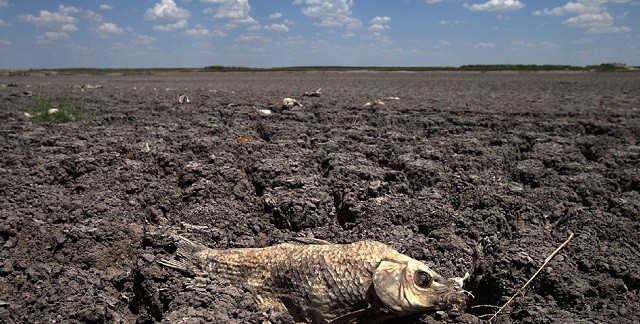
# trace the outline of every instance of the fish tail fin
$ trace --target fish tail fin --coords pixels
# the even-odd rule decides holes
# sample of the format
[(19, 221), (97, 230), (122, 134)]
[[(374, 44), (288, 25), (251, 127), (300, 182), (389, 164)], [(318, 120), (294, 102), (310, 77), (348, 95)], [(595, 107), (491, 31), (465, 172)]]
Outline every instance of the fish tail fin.
[(160, 265), (180, 271), (191, 275), (195, 275), (199, 273), (197, 265), (199, 260), (198, 253), (208, 248), (201, 244), (192, 241), (182, 236), (178, 236), (178, 240), (174, 243), (177, 248), (171, 259), (160, 259), (157, 261)]

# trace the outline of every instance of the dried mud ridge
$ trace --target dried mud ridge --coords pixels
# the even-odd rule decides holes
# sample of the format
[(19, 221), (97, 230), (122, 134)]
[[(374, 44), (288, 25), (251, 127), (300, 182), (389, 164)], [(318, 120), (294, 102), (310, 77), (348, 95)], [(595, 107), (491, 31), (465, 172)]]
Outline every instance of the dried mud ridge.
[[(181, 234), (215, 248), (265, 246), (289, 240), (293, 236), (312, 236), (338, 243), (367, 239), (382, 241), (412, 257), (424, 261), (445, 276), (472, 274), (466, 288), (474, 294), (468, 314), (435, 313), (406, 318), (403, 323), (475, 323), (495, 310), (473, 305), (499, 305), (521, 286), (570, 231), (576, 232), (572, 241), (498, 319), (500, 323), (596, 322), (603, 323), (632, 323), (640, 321), (640, 226), (640, 74), (539, 74), (320, 73), (192, 74), (188, 75), (81, 77), (0, 77), (0, 99), (0, 133), (0, 318), (9, 323), (39, 322), (144, 323), (158, 322), (291, 323), (289, 314), (258, 310), (251, 291), (214, 280), (197, 280), (160, 267), (155, 260), (174, 251), (172, 235)], [(34, 101), (27, 93), (59, 95), (68, 94), (81, 98), (94, 118), (82, 122), (58, 125), (30, 123), (23, 114)], [(263, 116), (251, 107), (266, 108), (286, 97), (297, 98), (305, 107)], [(391, 96), (400, 97), (383, 105), (363, 106), (366, 102)], [(322, 88), (322, 96), (300, 98), (301, 93)], [(177, 95), (188, 95), (190, 104), (178, 104)]]

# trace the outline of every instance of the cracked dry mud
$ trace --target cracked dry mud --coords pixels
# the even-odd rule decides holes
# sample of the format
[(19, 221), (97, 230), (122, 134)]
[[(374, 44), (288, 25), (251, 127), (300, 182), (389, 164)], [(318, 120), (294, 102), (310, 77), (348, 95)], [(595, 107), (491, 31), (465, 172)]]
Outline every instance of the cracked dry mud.
[[(473, 305), (500, 305), (533, 274), (548, 254), (573, 231), (576, 236), (499, 318), (498, 323), (541, 323), (564, 322), (631, 323), (640, 321), (640, 74), (527, 74), (363, 73), (220, 73), (134, 76), (84, 76), (0, 77), (0, 102), (0, 151), (0, 318), (7, 323), (150, 323), (155, 322), (290, 323), (289, 314), (258, 309), (250, 290), (221, 281), (190, 278), (159, 266), (155, 260), (173, 252), (172, 235), (180, 234), (215, 248), (269, 246), (297, 236), (312, 236), (338, 243), (367, 239), (379, 240), (414, 258), (422, 260), (446, 277), (471, 273), (466, 288), (474, 294), (468, 314), (425, 314), (402, 319), (403, 323), (475, 323), (495, 309)], [(92, 119), (60, 125), (31, 123), (23, 114), (34, 103), (28, 93), (80, 97)], [(305, 108), (262, 116), (254, 108), (272, 108), (285, 97), (297, 98)], [(366, 108), (365, 102), (391, 96), (402, 98)], [(301, 93), (322, 88), (322, 96), (300, 98)], [(179, 105), (177, 95), (186, 94), (192, 102)], [(92, 89), (77, 87), (88, 84), (104, 86)]]

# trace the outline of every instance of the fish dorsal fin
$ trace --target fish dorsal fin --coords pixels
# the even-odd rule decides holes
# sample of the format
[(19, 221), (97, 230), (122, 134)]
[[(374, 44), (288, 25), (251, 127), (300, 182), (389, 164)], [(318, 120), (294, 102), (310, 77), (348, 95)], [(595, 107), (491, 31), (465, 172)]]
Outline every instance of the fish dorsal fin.
[(329, 245), (333, 243), (330, 242), (325, 240), (313, 238), (303, 237), (294, 237), (296, 238), (292, 238), (292, 241), (297, 243), (306, 244), (307, 244)]

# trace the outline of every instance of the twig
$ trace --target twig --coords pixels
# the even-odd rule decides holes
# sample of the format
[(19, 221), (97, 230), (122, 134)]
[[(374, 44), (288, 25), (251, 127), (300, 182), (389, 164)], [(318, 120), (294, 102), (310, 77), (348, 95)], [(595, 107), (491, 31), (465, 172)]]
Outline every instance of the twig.
[(544, 268), (555, 256), (562, 249), (566, 246), (573, 237), (574, 233), (570, 231), (569, 237), (555, 250), (547, 257), (543, 263), (539, 268), (528, 281), (513, 294), (506, 303), (501, 306), (492, 316), (488, 321), (490, 324), (494, 320), (501, 311), (512, 302), (514, 298), (524, 290), (536, 277)]

